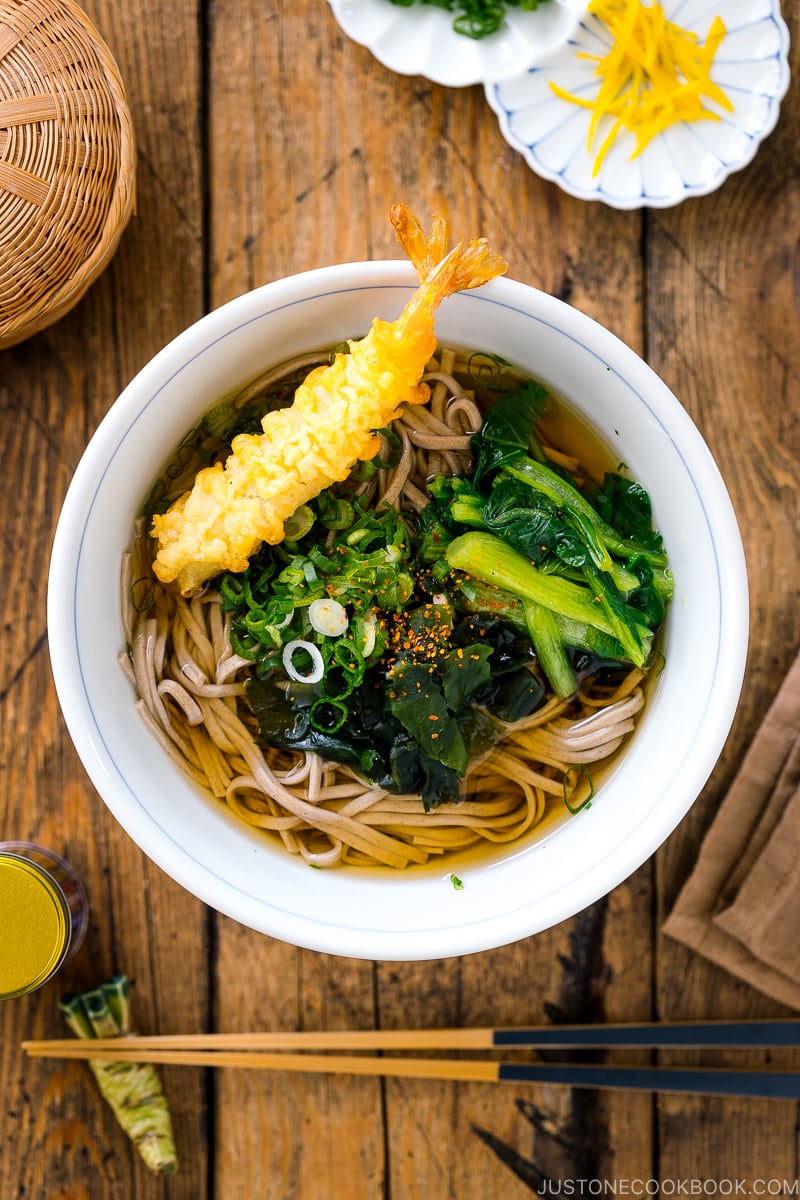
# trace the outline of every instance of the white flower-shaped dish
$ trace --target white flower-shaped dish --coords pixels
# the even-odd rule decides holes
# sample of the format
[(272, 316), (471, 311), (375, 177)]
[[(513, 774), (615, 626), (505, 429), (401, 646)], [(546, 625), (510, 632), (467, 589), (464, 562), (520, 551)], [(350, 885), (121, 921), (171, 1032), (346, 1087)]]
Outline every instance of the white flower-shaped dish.
[(717, 107), (720, 119), (677, 124), (655, 137), (639, 156), (631, 158), (636, 141), (631, 133), (621, 131), (595, 177), (592, 168), (610, 118), (601, 120), (593, 147), (587, 148), (591, 112), (553, 94), (551, 81), (569, 92), (591, 100), (600, 88), (594, 62), (578, 55), (605, 55), (612, 41), (608, 29), (593, 15), (584, 16), (566, 46), (512, 80), (485, 82), (486, 99), (497, 114), (503, 137), (523, 156), (534, 171), (580, 199), (601, 201), (618, 209), (672, 206), (687, 198), (713, 192), (731, 173), (751, 162), (761, 141), (775, 126), (789, 82), (788, 50), (790, 37), (777, 0), (663, 0), (667, 17), (704, 39), (717, 12), (724, 20), (727, 32), (716, 53), (711, 76), (735, 106), (731, 114)]
[(416, 2), (407, 7), (397, 5), (388, 0), (329, 0), (333, 14), (343, 31), (353, 40), (369, 49), (383, 65), (400, 74), (423, 76), (436, 83), (452, 87), (468, 86), (488, 80), (503, 80), (518, 75), (565, 44), (586, 10), (587, 0), (548, 0), (535, 11), (527, 12), (515, 7), (508, 8), (501, 27), (497, 32), (476, 40), (454, 31), (453, 24), (456, 14), (433, 5)]

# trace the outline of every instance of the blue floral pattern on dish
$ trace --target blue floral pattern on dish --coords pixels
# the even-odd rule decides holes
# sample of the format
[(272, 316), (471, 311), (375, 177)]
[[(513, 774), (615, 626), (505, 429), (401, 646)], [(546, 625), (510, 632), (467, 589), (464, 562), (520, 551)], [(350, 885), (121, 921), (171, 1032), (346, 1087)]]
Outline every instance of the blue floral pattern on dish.
[(587, 14), (568, 43), (544, 62), (511, 79), (484, 83), (487, 100), (497, 115), (503, 136), (537, 174), (558, 184), (565, 191), (583, 200), (597, 200), (619, 209), (672, 206), (689, 197), (707, 194), (720, 186), (728, 175), (750, 163), (761, 141), (774, 129), (789, 81), (788, 53), (789, 35), (776, 0), (664, 0), (666, 16), (704, 39), (717, 12), (725, 22), (727, 32), (717, 51), (710, 77), (724, 90), (735, 108), (732, 114), (716, 108), (721, 119), (677, 124), (659, 134), (636, 159), (631, 157), (635, 142), (632, 134), (621, 131), (595, 177), (592, 173), (595, 154), (604, 134), (602, 121), (592, 150), (587, 147), (590, 112), (556, 96), (550, 86), (551, 80), (567, 91), (591, 99), (600, 88), (594, 62), (579, 55), (604, 56), (611, 44), (610, 33), (596, 17)]

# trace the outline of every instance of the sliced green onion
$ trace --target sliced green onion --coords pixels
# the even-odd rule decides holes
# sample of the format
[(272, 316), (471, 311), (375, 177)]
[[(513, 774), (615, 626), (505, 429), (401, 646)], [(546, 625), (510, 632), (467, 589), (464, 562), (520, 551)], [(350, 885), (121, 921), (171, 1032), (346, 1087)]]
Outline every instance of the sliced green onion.
[(352, 684), (356, 685), (360, 683), (363, 677), (364, 665), (363, 657), (359, 649), (351, 639), (342, 639), (334, 643), (333, 648), (332, 659), (345, 673)]
[[(317, 572), (325, 575), (334, 568), (333, 560), (322, 553), (318, 546), (314, 545), (309, 550), (308, 556), (311, 563)], [(320, 578), (318, 573), (317, 578)]]
[(347, 706), (340, 700), (324, 697), (317, 700), (311, 707), (309, 717), (311, 725), (320, 732), (331, 733), (338, 731), (345, 722), (348, 716)]
[(287, 541), (293, 542), (298, 540), (307, 534), (313, 526), (315, 519), (313, 510), (307, 505), (302, 505), (284, 522), (284, 536)]
[(308, 607), (308, 616), (312, 629), (323, 636), (332, 637), (338, 637), (345, 633), (348, 627), (349, 621), (345, 608), (338, 600), (327, 598), (321, 598), (313, 601)]
[[(575, 815), (581, 811), (590, 807), (595, 791), (593, 779), (587, 768), (582, 763), (568, 766), (563, 779), (563, 795), (564, 803), (570, 813)], [(573, 772), (582, 774), (589, 788), (589, 795), (582, 801), (575, 805), (571, 804), (568, 795), (569, 780)]]
[(291, 623), (294, 615), (294, 608), (290, 608), (287, 613), (276, 620), (274, 614), (275, 605), (273, 603), (269, 612), (260, 607), (256, 606), (249, 608), (240, 621), (236, 623), (237, 631), (250, 636), (263, 645), (279, 648), (282, 644), (281, 631)]
[(344, 701), (353, 691), (353, 680), (348, 675), (338, 664), (329, 664), (324, 680), (324, 698), (336, 702)]
[(142, 576), (130, 583), (130, 596), (132, 607), (136, 613), (146, 613), (154, 602), (155, 594), (155, 584), (153, 578), (146, 576)]
[(469, 376), (477, 383), (484, 387), (494, 387), (496, 390), (508, 386), (508, 376), (503, 370), (511, 364), (500, 356), (480, 351), (475, 351), (470, 354), (467, 360), (466, 369)]
[(220, 592), (223, 611), (227, 611), (238, 607), (244, 597), (244, 581), (243, 577), (236, 575), (226, 574), (220, 582)]
[(276, 630), (282, 630), (290, 624), (294, 616), (295, 609), (292, 607), (280, 621), (274, 622), (272, 627)]
[(382, 440), (382, 447), (380, 452), (372, 461), (376, 465), (386, 469), (393, 469), (398, 465), (402, 457), (403, 447), (400, 437), (389, 427), (385, 427), (376, 431)]
[[(320, 518), (321, 523), (325, 528), (337, 531), (349, 528), (355, 518), (355, 510), (353, 504), (343, 499), (332, 499), (323, 492), (320, 498), (320, 505), (321, 509)], [(322, 497), (325, 497), (324, 507)]]
[(376, 641), (377, 621), (377, 617), (374, 609), (372, 609), (363, 617), (363, 634), (361, 652), (364, 658), (367, 659), (374, 649)]
[(372, 460), (361, 460), (355, 464), (350, 473), (350, 478), (356, 482), (362, 483), (372, 479), (377, 472), (378, 468)]
[(216, 406), (206, 413), (201, 423), (202, 427), (212, 436), (222, 439), (226, 437), (235, 424), (238, 414), (231, 404), (222, 403)]
[[(304, 640), (296, 639), (287, 643), (283, 650), (282, 657), (283, 666), (288, 676), (295, 682), (312, 683), (317, 683), (322, 680), (324, 672), (324, 662), (319, 649), (312, 643)], [(301, 652), (305, 652), (311, 660), (311, 669), (304, 675), (295, 668), (293, 661), (295, 654)]]

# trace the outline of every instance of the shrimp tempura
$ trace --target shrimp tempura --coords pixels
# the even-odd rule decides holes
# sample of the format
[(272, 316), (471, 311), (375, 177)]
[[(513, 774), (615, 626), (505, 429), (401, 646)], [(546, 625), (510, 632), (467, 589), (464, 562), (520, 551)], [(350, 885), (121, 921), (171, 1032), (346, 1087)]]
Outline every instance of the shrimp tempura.
[(236, 436), (227, 462), (198, 471), (193, 487), (164, 514), (153, 518), (152, 535), (159, 540), (153, 571), (163, 583), (176, 582), (183, 595), (191, 595), (209, 579), (223, 571), (241, 572), (263, 543), (276, 544), (283, 540), (285, 522), (300, 506), (332, 484), (345, 479), (357, 461), (373, 458), (380, 446), (375, 432), (397, 417), (403, 404), (425, 403), (430, 389), (419, 381), (435, 349), (434, 312), (443, 299), (461, 290), (477, 287), (505, 271), (507, 264), (480, 239), (446, 250), (447, 225), (436, 216), (428, 238), (407, 206), (395, 203), (390, 214), (398, 239), (419, 273), (420, 285), (396, 321), (389, 323), (376, 318), (364, 339), (349, 341), (350, 353), (337, 355), (332, 365), (315, 368), (297, 389), (291, 407), (264, 415), (261, 434)]

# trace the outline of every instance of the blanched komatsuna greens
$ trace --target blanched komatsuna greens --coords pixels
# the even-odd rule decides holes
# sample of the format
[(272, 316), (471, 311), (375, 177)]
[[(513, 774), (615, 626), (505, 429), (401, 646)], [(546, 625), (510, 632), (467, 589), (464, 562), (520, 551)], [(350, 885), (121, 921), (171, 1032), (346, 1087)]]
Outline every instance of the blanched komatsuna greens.
[[(153, 1065), (109, 1059), (90, 1059), (89, 1065), (101, 1093), (110, 1106), (120, 1125), (132, 1141), (148, 1168), (156, 1174), (174, 1174), (178, 1165), (170, 1113), (158, 1073)], [(113, 1038), (131, 1033), (127, 977), (117, 976), (97, 987), (79, 994), (66, 996), (59, 1002), (66, 1024), (80, 1038)]]
[[(439, 537), (445, 563), (461, 575), (459, 586), (473, 608), (478, 601), (497, 614), (516, 607), (517, 624), (527, 628), (540, 665), (557, 695), (570, 696), (578, 685), (568, 652), (569, 647), (642, 668), (650, 661), (653, 639), (672, 594), (672, 580), (660, 534), (653, 529), (649, 497), (640, 484), (618, 473), (606, 473), (601, 488), (579, 487), (566, 469), (548, 461), (534, 429), (548, 395), (537, 383), (526, 383), (502, 396), (473, 440), (476, 463), (471, 479), (439, 477), (431, 486), (433, 508), (443, 529)], [(484, 587), (477, 593), (476, 580)]]

